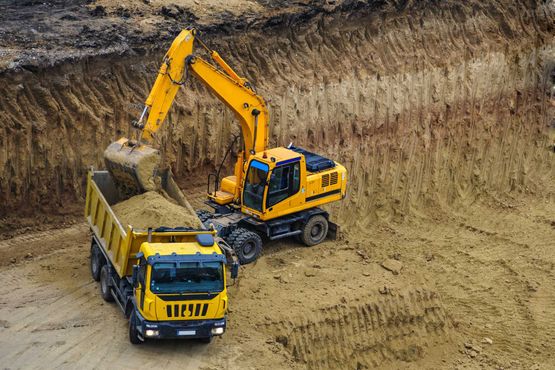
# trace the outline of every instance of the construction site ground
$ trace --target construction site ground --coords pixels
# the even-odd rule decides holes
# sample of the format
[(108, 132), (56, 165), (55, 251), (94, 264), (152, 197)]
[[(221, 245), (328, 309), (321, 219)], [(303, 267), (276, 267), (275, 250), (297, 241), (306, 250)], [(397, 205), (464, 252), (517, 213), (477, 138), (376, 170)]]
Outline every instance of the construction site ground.
[[(5, 369), (75, 368), (286, 369), (555, 369), (555, 155), (548, 129), (555, 112), (549, 93), (555, 83), (555, 5), (549, 1), (264, 1), (188, 1), (8, 1), (0, 15), (0, 340), (0, 362)], [(269, 100), (272, 145), (296, 144), (345, 164), (349, 173), (348, 197), (326, 208), (341, 228), (340, 239), (308, 248), (290, 239), (266, 243), (261, 259), (240, 269), (239, 279), (229, 288), (228, 332), (208, 345), (195, 341), (150, 341), (138, 347), (128, 343), (128, 323), (117, 306), (103, 301), (89, 271), (90, 232), (82, 216), (85, 175), (88, 167), (102, 168), (102, 151), (112, 140), (132, 134), (129, 123), (139, 114), (166, 47), (180, 29), (190, 24)], [(204, 207), (207, 174), (217, 168), (238, 128), (231, 113), (199, 83), (193, 81), (181, 91), (156, 144), (194, 208)], [(223, 169), (231, 171), (232, 157)]]

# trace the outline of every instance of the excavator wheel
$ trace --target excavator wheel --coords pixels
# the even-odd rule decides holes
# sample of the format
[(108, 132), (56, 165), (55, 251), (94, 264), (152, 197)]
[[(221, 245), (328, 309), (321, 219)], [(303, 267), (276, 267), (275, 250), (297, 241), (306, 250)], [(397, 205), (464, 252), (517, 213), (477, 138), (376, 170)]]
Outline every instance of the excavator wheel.
[(205, 210), (200, 209), (202, 210), (197, 210), (196, 213), (201, 222), (203, 223), (207, 221), (212, 218), (213, 214), (212, 212)]
[(328, 227), (329, 227), (327, 219), (321, 215), (315, 215), (310, 218), (306, 224), (302, 227), (301, 239), (306, 246), (313, 246), (322, 242), (326, 238), (328, 231)]
[(257, 233), (243, 228), (238, 228), (231, 232), (231, 233), (228, 237), (224, 238), (229, 245), (233, 248), (241, 264), (242, 265), (250, 263), (256, 260), (260, 254), (262, 249), (262, 239)]

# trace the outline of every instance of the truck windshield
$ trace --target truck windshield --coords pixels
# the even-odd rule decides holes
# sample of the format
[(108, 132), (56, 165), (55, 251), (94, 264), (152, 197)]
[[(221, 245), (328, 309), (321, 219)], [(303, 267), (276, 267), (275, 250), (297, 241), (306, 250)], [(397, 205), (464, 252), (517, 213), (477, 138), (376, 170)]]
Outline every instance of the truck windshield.
[(268, 174), (269, 168), (267, 164), (253, 160), (250, 165), (245, 182), (243, 197), (243, 202), (244, 206), (261, 212), (262, 210), (264, 191)]
[(220, 292), (224, 289), (223, 270), (222, 262), (180, 262), (176, 263), (170, 262), (155, 263), (152, 267), (151, 280), (151, 290), (155, 293), (163, 293), (170, 294), (204, 292), (202, 293), (216, 292)]

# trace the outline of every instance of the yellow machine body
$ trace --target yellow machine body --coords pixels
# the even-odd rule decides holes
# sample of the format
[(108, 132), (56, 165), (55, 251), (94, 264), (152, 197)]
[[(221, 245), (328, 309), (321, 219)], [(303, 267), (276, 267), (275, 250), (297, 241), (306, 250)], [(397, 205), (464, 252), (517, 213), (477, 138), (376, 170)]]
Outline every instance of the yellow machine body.
[[(162, 294), (157, 292), (153, 292), (151, 286), (153, 266), (149, 264), (144, 264), (145, 268), (145, 284), (137, 287), (134, 294), (137, 303), (139, 302), (138, 309), (141, 314), (146, 320), (153, 321), (175, 321), (186, 320), (219, 319), (224, 317), (227, 309), (227, 295), (225, 269), (224, 271), (223, 290), (210, 299), (196, 300), (183, 297), (185, 299), (179, 299), (179, 295), (175, 294)], [(172, 256), (173, 253), (180, 256), (194, 255), (199, 254), (203, 255), (222, 254), (222, 252), (216, 243), (211, 247), (201, 247), (195, 241), (181, 243), (147, 242), (141, 243), (140, 250), (145, 261), (158, 256)], [(137, 263), (141, 266), (141, 260)], [(144, 288), (144, 300), (142, 297)]]
[[(213, 191), (208, 191), (208, 198), (217, 205), (222, 206), (230, 205), (262, 220), (268, 220), (342, 199), (346, 191), (346, 169), (336, 162), (322, 169), (312, 170), (307, 166), (305, 153), (285, 148), (268, 149), (268, 126), (269, 116), (265, 101), (245, 78), (240, 77), (221, 57), (218, 53), (208, 48), (197, 36), (197, 31), (193, 29), (182, 30), (173, 42), (165, 57), (154, 85), (145, 103), (145, 108), (138, 124), (142, 130), (140, 142), (148, 144), (152, 142), (161, 126), (180, 86), (184, 84), (190, 76), (194, 76), (210, 89), (225, 105), (233, 111), (240, 124), (242, 137), (243, 149), (238, 153), (233, 174), (222, 179)], [(298, 192), (275, 204), (271, 201), (276, 197), (267, 187), (262, 194), (257, 196), (259, 201), (263, 198), (264, 204), (254, 208), (245, 203), (244, 189), (246, 176), (253, 160), (268, 164), (267, 179), (260, 179), (271, 185), (270, 176), (277, 176), (278, 172), (289, 171), (278, 169), (285, 161), (298, 161)], [(105, 155), (107, 166), (117, 182), (133, 183), (128, 176), (119, 175), (126, 172), (137, 178), (147, 177), (136, 182), (139, 192), (146, 189), (143, 185), (152, 183), (149, 179), (156, 171), (150, 163), (140, 166), (141, 154), (150, 151), (142, 151), (131, 145), (126, 150), (125, 139), (122, 139), (108, 149), (118, 150), (118, 155)], [(209, 63), (193, 53), (193, 45), (195, 37), (208, 52), (214, 64)], [(134, 153), (133, 161), (121, 161), (121, 151)], [(108, 158), (116, 158), (118, 163), (108, 163)]]
[[(257, 154), (245, 165), (246, 171), (251, 167), (253, 161), (268, 165), (268, 174), (265, 180), (267, 186), (263, 186), (262, 207), (257, 209), (248, 206), (244, 199), (245, 195), (243, 191), (242, 212), (253, 216), (261, 221), (265, 221), (301, 211), (339, 200), (345, 197), (347, 181), (346, 169), (336, 161), (333, 167), (321, 171), (311, 172), (307, 170), (305, 156), (296, 152), (283, 147), (277, 147)], [(292, 190), (272, 200), (271, 195), (274, 187), (272, 183), (280, 169), (289, 168), (290, 172), (295, 172), (298, 164), (298, 175), (291, 176), (291, 184), (287, 184)], [(246, 179), (247, 185), (250, 179)]]

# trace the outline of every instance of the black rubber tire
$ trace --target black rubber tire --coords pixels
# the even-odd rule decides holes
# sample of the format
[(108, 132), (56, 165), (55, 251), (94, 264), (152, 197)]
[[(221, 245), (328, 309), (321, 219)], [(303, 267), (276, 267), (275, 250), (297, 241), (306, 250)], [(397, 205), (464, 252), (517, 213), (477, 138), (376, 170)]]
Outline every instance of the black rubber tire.
[(209, 211), (200, 209), (202, 210), (197, 210), (196, 213), (198, 217), (201, 221), (203, 223), (212, 218), (213, 217), (213, 213)]
[(100, 277), (100, 293), (103, 299), (107, 302), (112, 302), (115, 300), (114, 299), (111, 292), (110, 285), (110, 270), (109, 266), (105, 264), (102, 268), (101, 270)]
[(259, 256), (262, 250), (262, 238), (256, 233), (244, 228), (236, 228), (229, 236), (225, 238), (226, 242), (233, 248), (239, 260), (242, 265), (254, 262)]
[(100, 275), (102, 267), (106, 263), (101, 251), (98, 245), (93, 241), (91, 246), (90, 259), (90, 267), (91, 275), (94, 280), (98, 282), (100, 279)]
[(132, 344), (136, 345), (144, 343), (144, 342), (145, 341), (140, 338), (138, 330), (136, 328), (136, 314), (134, 309), (130, 316), (129, 323), (129, 339)]
[(310, 218), (307, 223), (303, 226), (301, 236), (303, 243), (307, 246), (313, 246), (322, 242), (326, 238), (328, 231), (328, 227), (329, 227), (327, 219), (321, 215), (315, 215)]

